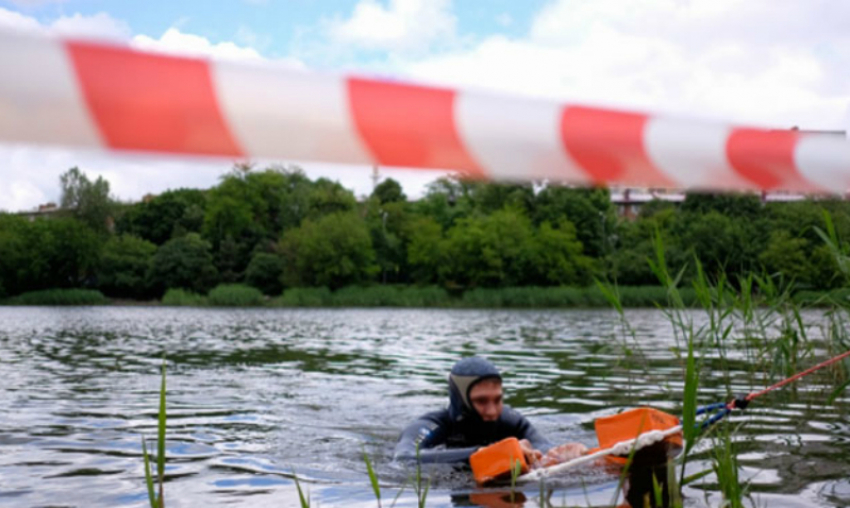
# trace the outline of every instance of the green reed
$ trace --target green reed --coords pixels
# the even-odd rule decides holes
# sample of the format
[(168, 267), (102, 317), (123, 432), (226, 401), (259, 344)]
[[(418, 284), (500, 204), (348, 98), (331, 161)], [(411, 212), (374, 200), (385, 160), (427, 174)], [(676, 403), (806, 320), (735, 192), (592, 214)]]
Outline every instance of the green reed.
[(512, 466), (510, 472), (510, 502), (513, 503), (515, 502), (516, 494), (516, 487), (517, 479), (522, 473), (522, 463), (520, 459), (512, 459)]
[(169, 306), (191, 306), (198, 307), (207, 305), (207, 300), (205, 296), (186, 290), (178, 288), (173, 288), (166, 291), (161, 301), (162, 305)]
[[(348, 286), (332, 291), (327, 288), (292, 288), (285, 290), (281, 296), (271, 301), (271, 306), (282, 307), (368, 307), (447, 308), (605, 308), (611, 303), (599, 286), (583, 287), (529, 287), (473, 288), (456, 295), (438, 286), (373, 285), (369, 286)], [(624, 286), (618, 288), (620, 302), (623, 307), (634, 308), (667, 306), (667, 289), (660, 286)], [(693, 306), (697, 301), (694, 291), (684, 287), (680, 292), (686, 305)]]
[(310, 500), (309, 491), (306, 495), (302, 489), (299, 479), (297, 475), (293, 474), (293, 477), (298, 495), (301, 508), (310, 508), (311, 505)]
[(325, 307), (330, 305), (331, 297), (331, 291), (325, 287), (317, 288), (294, 288), (288, 289), (279, 297), (272, 301), (272, 306), (285, 307)]
[(148, 496), (151, 508), (164, 508), (164, 493), (163, 489), (165, 468), (165, 445), (166, 423), (166, 362), (163, 358), (161, 381), (158, 420), (157, 467), (157, 480), (159, 489), (158, 496), (155, 491), (155, 482), (151, 473), (151, 462), (148, 453), (145, 439), (142, 436), (142, 443), (146, 483)]
[(712, 468), (716, 476), (719, 488), (723, 497), (723, 506), (731, 508), (743, 508), (743, 503), (748, 491), (748, 486), (740, 481), (739, 474), (739, 465), (736, 452), (733, 448), (731, 425), (721, 425), (718, 434), (714, 440), (714, 445), (711, 450)]
[(48, 289), (46, 290), (34, 291), (23, 293), (17, 296), (5, 299), (0, 302), (4, 305), (60, 306), (103, 305), (110, 302), (99, 290), (83, 289)]
[(263, 306), (265, 298), (261, 291), (253, 287), (241, 284), (220, 284), (211, 290), (207, 296), (207, 303), (212, 306), (227, 307), (252, 307)]
[(418, 508), (425, 508), (427, 496), (430, 488), (430, 477), (423, 485), (422, 466), (420, 458), (420, 453), (419, 446), (417, 443), (416, 450), (416, 466), (413, 487), (417, 497), (417, 504)]

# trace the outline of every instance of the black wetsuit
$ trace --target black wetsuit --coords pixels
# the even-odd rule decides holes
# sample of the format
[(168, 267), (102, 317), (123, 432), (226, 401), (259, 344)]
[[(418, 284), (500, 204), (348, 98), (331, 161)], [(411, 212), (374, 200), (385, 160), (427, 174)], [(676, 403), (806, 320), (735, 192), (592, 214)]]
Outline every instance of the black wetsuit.
[(534, 448), (545, 453), (552, 445), (531, 424), (527, 419), (511, 408), (505, 407), (497, 422), (485, 422), (472, 418), (456, 421), (451, 418), (449, 409), (427, 413), (418, 418), (404, 429), (395, 450), (395, 458), (401, 460), (415, 460), (417, 443), (419, 446), (419, 458), (423, 463), (440, 462), (450, 463), (468, 461), (470, 455), (480, 447), (489, 445), (508, 437), (529, 440)]
[(451, 463), (468, 461), (470, 455), (480, 447), (489, 445), (508, 437), (529, 440), (535, 449), (545, 452), (553, 446), (523, 416), (506, 405), (499, 418), (492, 422), (484, 422), (469, 402), (469, 393), (474, 385), (486, 379), (501, 379), (499, 372), (489, 361), (479, 357), (469, 357), (456, 363), (449, 377), (449, 408), (428, 413), (416, 419), (403, 430), (395, 450), (395, 458), (399, 460), (416, 460), (418, 444), (420, 461), (428, 463), (437, 462)]

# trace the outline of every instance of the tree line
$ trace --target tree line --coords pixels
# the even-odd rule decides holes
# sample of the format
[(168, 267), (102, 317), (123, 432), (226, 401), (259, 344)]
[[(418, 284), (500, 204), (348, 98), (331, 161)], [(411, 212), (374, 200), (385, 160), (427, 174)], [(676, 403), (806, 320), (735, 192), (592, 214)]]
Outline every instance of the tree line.
[(653, 236), (662, 238), (671, 270), (682, 271), (684, 283), (693, 275), (696, 258), (710, 275), (726, 274), (732, 280), (751, 272), (777, 277), (803, 288), (830, 289), (845, 286), (848, 282), (817, 232), (828, 210), (840, 237), (850, 236), (850, 202), (823, 199), (781, 203), (763, 203), (758, 196), (746, 194), (688, 194), (682, 203), (651, 201), (632, 220), (618, 216), (606, 188), (582, 189), (543, 184), (505, 184), (465, 181), (450, 177), (435, 180), (421, 199), (410, 201), (396, 180), (385, 178), (368, 197), (358, 200), (353, 192), (326, 178), (310, 179), (297, 168), (271, 167), (260, 171), (243, 165), (222, 176), (218, 185), (206, 190), (176, 189), (135, 204), (116, 203), (109, 195), (109, 183), (101, 177), (93, 181), (75, 167), (61, 176), (61, 211), (50, 218), (31, 220), (16, 214), (0, 213), (0, 298), (50, 288), (93, 288), (115, 298), (154, 299), (173, 287), (203, 294), (220, 283), (248, 284), (271, 296), (293, 287), (326, 287), (332, 290), (351, 285), (397, 284), (438, 285), (453, 293), (478, 288), (529, 286), (585, 286), (600, 278), (626, 285), (648, 285), (658, 283), (645, 259), (653, 256)]

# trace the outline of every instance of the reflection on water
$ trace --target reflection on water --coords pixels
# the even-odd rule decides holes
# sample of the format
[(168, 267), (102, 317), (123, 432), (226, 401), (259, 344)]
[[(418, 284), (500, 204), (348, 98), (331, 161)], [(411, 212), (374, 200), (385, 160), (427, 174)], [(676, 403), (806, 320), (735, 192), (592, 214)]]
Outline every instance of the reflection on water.
[[(376, 506), (362, 458), (364, 449), (374, 459), (387, 501), (405, 486), (396, 507), (418, 505), (408, 481), (412, 472), (389, 459), (398, 432), (413, 416), (445, 405), (445, 378), (450, 367), (461, 355), (484, 354), (505, 370), (508, 402), (529, 417), (553, 442), (578, 441), (594, 447), (593, 419), (625, 407), (647, 404), (678, 414), (683, 381), (669, 324), (659, 311), (636, 311), (628, 314), (646, 358), (625, 357), (616, 314), (604, 311), (314, 310), (223, 310), (148, 308), (4, 308), (0, 313), (0, 506), (146, 506), (140, 438), (154, 439), (161, 358), (168, 356), (168, 433), (167, 506), (296, 506), (295, 472), (320, 506)], [(768, 506), (842, 506), (850, 504), (850, 427), (846, 419), (847, 398), (827, 406), (828, 392), (817, 377), (797, 389), (768, 396), (734, 420), (746, 423), (737, 438), (742, 477), (750, 481), (751, 489)], [(539, 486), (522, 486), (512, 502), (505, 488), (477, 488), (468, 474), (434, 466), (424, 472), (432, 478), (428, 506), (521, 506), (539, 506)], [(544, 496), (554, 506), (610, 506), (620, 492), (617, 471), (599, 467), (571, 473), (548, 484)], [(733, 390), (746, 392), (765, 383), (750, 376), (742, 353), (730, 352)], [(720, 502), (710, 474), (701, 486), (685, 490), (691, 507)], [(724, 400), (727, 382), (720, 375), (703, 378), (700, 403)], [(687, 472), (711, 468), (704, 446)]]

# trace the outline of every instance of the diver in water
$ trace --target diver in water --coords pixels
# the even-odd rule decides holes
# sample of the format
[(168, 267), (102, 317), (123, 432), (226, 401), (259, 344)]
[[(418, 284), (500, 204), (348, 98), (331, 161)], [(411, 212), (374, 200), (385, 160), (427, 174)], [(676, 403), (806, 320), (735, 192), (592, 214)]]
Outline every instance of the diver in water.
[(422, 415), (404, 429), (395, 450), (395, 459), (400, 460), (416, 460), (418, 446), (419, 460), (425, 463), (441, 462), (445, 463), (468, 462), (470, 455), (480, 448), (509, 437), (519, 438), (528, 465), (553, 465), (579, 456), (587, 449), (579, 443), (570, 443), (555, 447), (533, 427), (528, 420), (510, 407), (503, 405), (502, 379), (498, 369), (491, 363), (482, 357), (469, 357), (458, 361), (451, 370), (449, 377), (449, 408)]

